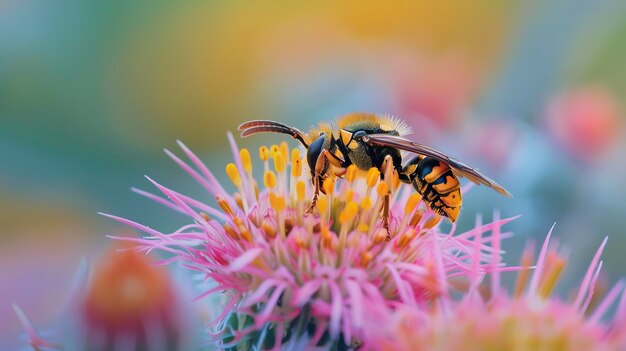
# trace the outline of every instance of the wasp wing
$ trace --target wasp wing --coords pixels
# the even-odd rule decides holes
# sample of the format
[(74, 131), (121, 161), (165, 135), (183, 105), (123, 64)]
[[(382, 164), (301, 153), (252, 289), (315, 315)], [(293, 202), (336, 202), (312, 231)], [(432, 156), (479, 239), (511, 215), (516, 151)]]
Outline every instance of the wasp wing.
[(456, 176), (465, 177), (478, 185), (483, 184), (493, 189), (499, 193), (512, 198), (512, 195), (495, 181), (477, 171), (473, 168), (431, 147), (413, 142), (404, 138), (387, 134), (368, 134), (363, 137), (363, 141), (372, 145), (387, 146), (414, 153), (425, 156), (431, 157), (445, 163), (450, 166), (453, 172)]

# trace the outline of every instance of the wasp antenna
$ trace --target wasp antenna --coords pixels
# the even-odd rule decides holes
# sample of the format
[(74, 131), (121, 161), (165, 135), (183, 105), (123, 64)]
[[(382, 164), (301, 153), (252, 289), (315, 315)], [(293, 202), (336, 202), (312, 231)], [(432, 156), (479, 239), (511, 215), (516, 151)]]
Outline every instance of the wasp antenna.
[(241, 136), (244, 137), (259, 133), (272, 133), (291, 134), (289, 130), (287, 129), (275, 126), (252, 126), (254, 127), (249, 127), (244, 129), (241, 133)]
[(241, 124), (238, 128), (241, 132), (241, 137), (244, 138), (254, 134), (261, 133), (275, 133), (286, 134), (291, 136), (295, 139), (299, 141), (305, 148), (309, 147), (305, 136), (301, 131), (296, 128), (290, 127), (281, 123), (273, 121), (261, 120), (256, 120), (247, 122)]
[(289, 129), (291, 129), (291, 127), (282, 123), (270, 120), (252, 120), (243, 123), (239, 125), (238, 130), (242, 131), (240, 130), (246, 129), (251, 127), (262, 126), (272, 126), (284, 128)]

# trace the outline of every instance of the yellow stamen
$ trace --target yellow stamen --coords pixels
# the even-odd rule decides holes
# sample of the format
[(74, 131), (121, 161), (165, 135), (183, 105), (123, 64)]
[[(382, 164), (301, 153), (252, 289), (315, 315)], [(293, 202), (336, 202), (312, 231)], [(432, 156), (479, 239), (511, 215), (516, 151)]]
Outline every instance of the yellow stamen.
[(346, 170), (345, 177), (346, 180), (350, 182), (353, 182), (356, 178), (357, 173), (358, 169), (353, 163), (352, 165), (348, 166)]
[(232, 209), (225, 199), (219, 196), (216, 196), (216, 201), (222, 210), (230, 216), (233, 217), (234, 215), (234, 213)]
[(242, 183), (241, 182), (241, 178), (238, 170), (234, 163), (229, 163), (226, 167), (226, 172), (228, 176), (233, 183), (236, 187), (241, 187)]
[(424, 213), (423, 211), (419, 210), (418, 209), (413, 215), (409, 223), (409, 225), (414, 227), (415, 226), (419, 223)]
[(285, 159), (280, 151), (274, 153), (273, 158), (275, 171), (278, 173), (281, 173), (285, 171), (286, 167)]
[(377, 182), (380, 176), (380, 172), (377, 168), (373, 167), (369, 169), (369, 170), (366, 177), (366, 183), (369, 188), (373, 188)]
[(267, 161), (269, 158), (269, 151), (267, 147), (265, 146), (261, 146), (259, 149), (259, 156), (262, 161)]
[(328, 202), (327, 203), (326, 197), (320, 197), (317, 202), (318, 211), (319, 209), (320, 213), (322, 213), (326, 210)]
[(235, 193), (234, 196), (235, 201), (237, 205), (240, 209), (244, 210), (243, 198), (242, 198), (241, 194), (237, 193)]
[(247, 148), (242, 148), (240, 151), (240, 158), (245, 172), (249, 174), (251, 174), (252, 170), (252, 162), (251, 158), (250, 153)]
[(275, 238), (277, 233), (273, 226), (272, 226), (264, 221), (261, 226), (261, 228), (266, 236), (269, 238)]
[(539, 288), (539, 296), (546, 298), (550, 296), (552, 292), (566, 265), (566, 261), (562, 258), (556, 255), (550, 260), (551, 262), (549, 265), (550, 268), (548, 272), (542, 280), (541, 285)]
[(289, 159), (289, 150), (288, 143), (285, 141), (283, 141), (279, 146), (279, 151), (280, 151), (282, 155), (284, 160), (288, 161)]
[(411, 240), (415, 238), (417, 234), (416, 230), (412, 228), (409, 228), (406, 232), (402, 234), (397, 243), (398, 248), (403, 248), (405, 247), (409, 244)]
[(442, 217), (438, 215), (434, 215), (434, 216), (428, 219), (424, 226), (424, 228), (430, 229), (431, 228), (432, 228), (440, 222), (441, 218)]
[(225, 231), (228, 236), (235, 240), (239, 240), (240, 238), (238, 234), (230, 225), (226, 224), (224, 224), (223, 227)]
[(302, 164), (300, 156), (300, 152), (298, 148), (293, 148), (291, 154), (291, 170), (292, 176), (297, 177), (301, 176), (302, 170)]
[(385, 182), (380, 182), (377, 187), (377, 191), (378, 197), (382, 197), (389, 194), (389, 187), (387, 183)]
[(251, 242), (251, 235), (249, 231), (241, 219), (236, 217), (235, 219), (234, 217), (234, 222), (236, 225), (241, 237), (245, 240)]
[(295, 238), (295, 242), (297, 246), (298, 246), (302, 249), (308, 249), (309, 243), (309, 242), (300, 236), (296, 236)]
[(322, 246), (328, 248), (332, 248), (332, 240), (333, 236), (332, 234), (326, 226), (327, 225), (322, 225), (320, 234)]
[(361, 254), (361, 265), (363, 266), (367, 266), (372, 260), (374, 256), (373, 255), (370, 251), (366, 251)]
[(280, 153), (280, 149), (279, 146), (274, 144), (270, 148), (270, 157), (274, 158), (276, 154)]
[(302, 173), (302, 161), (299, 159), (297, 159), (292, 162), (291, 171), (293, 177), (300, 177), (300, 176)]
[(352, 189), (348, 189), (345, 194), (345, 202), (351, 202), (354, 196), (354, 190)]
[(335, 184), (334, 180), (330, 178), (326, 178), (323, 182), (323, 188), (327, 196), (329, 196), (333, 194), (333, 192)]
[(518, 275), (514, 292), (514, 296), (520, 296), (526, 288), (527, 283), (530, 276), (530, 267), (532, 264), (534, 259), (532, 251), (527, 249), (523, 252), (520, 267), (521, 265), (521, 269)]
[(411, 214), (418, 205), (421, 199), (421, 196), (417, 193), (413, 193), (406, 202), (404, 211), (406, 216), (407, 215)]
[(387, 233), (385, 229), (381, 228), (376, 233), (372, 239), (374, 245), (379, 244), (387, 240)]
[(210, 222), (211, 220), (211, 219), (208, 214), (207, 214), (204, 212), (199, 212), (199, 214), (206, 222)]
[(342, 224), (348, 223), (350, 221), (357, 215), (358, 211), (358, 207), (356, 203), (352, 202), (348, 202), (343, 210), (340, 212), (339, 217), (339, 222)]
[(286, 202), (283, 196), (277, 195), (270, 191), (269, 195), (269, 199), (271, 207), (275, 209), (276, 211), (281, 212), (286, 208)]
[(369, 226), (367, 224), (363, 223), (362, 223), (358, 225), (357, 230), (363, 233), (367, 233), (369, 230)]
[(300, 150), (297, 148), (295, 148), (291, 150), (291, 163), (295, 163), (295, 159), (296, 160), (300, 159)]
[(370, 197), (368, 195), (361, 200), (360, 206), (364, 209), (367, 210), (371, 208), (373, 205), (373, 203)]
[(274, 172), (267, 170), (269, 171), (265, 171), (264, 176), (264, 184), (266, 188), (271, 189), (275, 187), (276, 185), (276, 176)]
[(305, 194), (306, 186), (304, 182), (302, 181), (298, 181), (296, 184), (296, 188), (297, 200), (299, 201), (303, 201), (305, 198)]

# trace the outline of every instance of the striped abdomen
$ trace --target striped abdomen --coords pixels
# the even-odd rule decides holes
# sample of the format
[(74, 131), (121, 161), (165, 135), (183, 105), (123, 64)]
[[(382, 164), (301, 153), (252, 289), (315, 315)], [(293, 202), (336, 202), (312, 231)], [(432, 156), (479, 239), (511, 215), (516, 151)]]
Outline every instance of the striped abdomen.
[(457, 219), (462, 202), (462, 198), (460, 188), (460, 183), (448, 165), (442, 162), (432, 158), (419, 156), (411, 160), (404, 167), (402, 173), (408, 176), (412, 184), (428, 206), (437, 213), (448, 218), (453, 222)]

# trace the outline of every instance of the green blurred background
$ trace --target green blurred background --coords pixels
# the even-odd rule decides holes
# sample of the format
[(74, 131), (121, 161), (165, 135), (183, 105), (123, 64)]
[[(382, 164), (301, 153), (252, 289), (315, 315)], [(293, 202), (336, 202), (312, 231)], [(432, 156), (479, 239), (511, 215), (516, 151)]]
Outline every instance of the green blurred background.
[[(508, 227), (517, 235), (504, 247), (515, 255), (527, 239), (542, 240), (552, 223), (557, 222), (555, 236), (571, 250), (567, 277), (578, 276), (605, 235), (611, 236), (604, 257), (605, 281), (612, 282), (624, 275), (626, 192), (626, 143), (624, 139), (624, 99), (626, 95), (626, 2), (617, 0), (478, 1), (450, 2), (422, 1), (390, 2), (366, 1), (256, 2), (234, 1), (156, 1), (0, 0), (0, 287), (0, 344), (14, 345), (21, 329), (9, 306), (18, 302), (38, 326), (52, 323), (82, 256), (93, 260), (112, 245), (105, 234), (119, 234), (121, 227), (95, 214), (99, 211), (119, 214), (164, 230), (174, 230), (184, 219), (129, 192), (129, 186), (145, 186), (144, 173), (170, 186), (190, 193), (202, 191), (161, 152), (163, 147), (174, 149), (178, 138), (198, 153), (223, 180), (223, 168), (229, 157), (225, 134), (247, 119), (270, 118), (303, 128), (354, 111), (389, 113), (405, 119), (414, 127), (414, 140), (437, 147), (485, 171), (515, 194), (513, 199), (500, 198), (496, 193), (477, 187), (467, 194), (459, 228), (468, 229), (479, 212), (489, 221), (495, 208), (505, 216), (524, 215)], [(239, 141), (254, 150), (263, 142), (279, 142), (278, 136)]]

